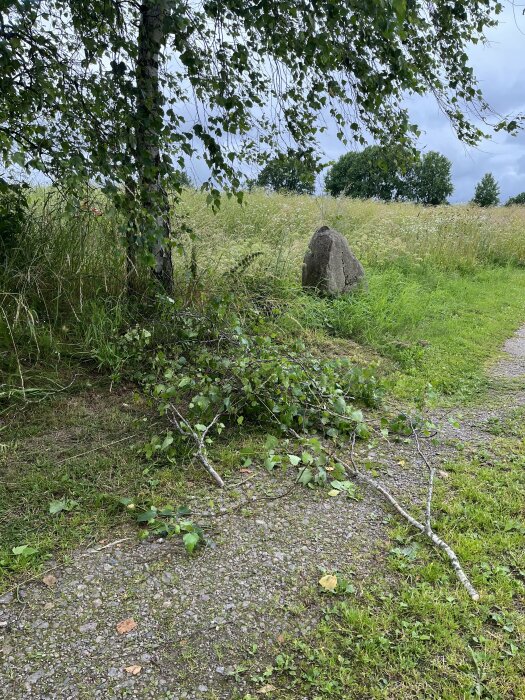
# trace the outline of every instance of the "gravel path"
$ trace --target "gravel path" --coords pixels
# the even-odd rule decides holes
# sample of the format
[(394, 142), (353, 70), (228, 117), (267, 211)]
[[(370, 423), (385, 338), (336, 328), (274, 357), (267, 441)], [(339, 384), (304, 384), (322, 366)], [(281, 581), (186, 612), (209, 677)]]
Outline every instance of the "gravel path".
[[(67, 564), (55, 567), (50, 573), (54, 578), (28, 584), (26, 588), (0, 598), (0, 698), (12, 700), (32, 699), (155, 698), (159, 700), (227, 699), (242, 696), (243, 682), (238, 667), (251, 653), (263, 666), (288, 635), (299, 636), (318, 622), (323, 597), (318, 592), (317, 583), (322, 571), (346, 573), (362, 586), (379, 566), (388, 549), (384, 535), (390, 512), (374, 493), (361, 490), (362, 500), (353, 501), (306, 489), (288, 489), (291, 482), (262, 472), (242, 487), (242, 496), (249, 504), (232, 512), (204, 519), (215, 545), (189, 558), (177, 540), (138, 543), (133, 532), (115, 533), (114, 540), (128, 539), (75, 553)], [(422, 502), (423, 475), (406, 446), (399, 445), (386, 454), (372, 447), (358, 457), (372, 460), (382, 479), (403, 502)], [(525, 395), (514, 393), (512, 405), (466, 414), (459, 430), (447, 428), (447, 436), (472, 444), (489, 438), (482, 428), (487, 418), (525, 402)], [(515, 378), (525, 375), (525, 328), (506, 344), (504, 358), (494, 367), (494, 377)], [(216, 507), (230, 508), (237, 502), (226, 494)], [(119, 633), (116, 625), (132, 618), (131, 631)], [(440, 447), (434, 456), (446, 455), (451, 447)]]
[(505, 378), (510, 379), (519, 378), (525, 375), (525, 326), (518, 330), (514, 336), (506, 341), (503, 349), (504, 353), (503, 357), (494, 367), (492, 371), (493, 375), (498, 378)]

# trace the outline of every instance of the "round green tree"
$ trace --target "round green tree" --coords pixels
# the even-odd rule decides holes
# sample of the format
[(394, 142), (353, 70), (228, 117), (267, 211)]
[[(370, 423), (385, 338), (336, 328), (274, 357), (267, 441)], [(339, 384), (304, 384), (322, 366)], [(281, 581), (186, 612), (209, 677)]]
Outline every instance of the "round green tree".
[(351, 197), (363, 199), (376, 198), (387, 201), (404, 199), (408, 198), (409, 192), (407, 178), (407, 174), (413, 162), (414, 154), (413, 150), (397, 146), (383, 146), (376, 145), (370, 146), (359, 152), (351, 152), (344, 155), (332, 166), (325, 179), (325, 190), (333, 196), (344, 195)]
[(499, 186), (492, 173), (486, 173), (476, 187), (474, 197), (472, 201), (475, 204), (482, 207), (497, 206), (500, 200), (500, 191)]
[(309, 163), (295, 155), (287, 155), (281, 154), (267, 163), (260, 173), (255, 183), (261, 187), (265, 187), (277, 191), (282, 191), (295, 192), (301, 194), (313, 194), (315, 186), (315, 176), (312, 163)]
[(418, 163), (414, 167), (410, 179), (411, 198), (418, 202), (428, 205), (437, 205), (446, 203), (448, 197), (452, 194), (454, 189), (451, 178), (451, 161), (443, 155), (435, 151), (430, 151), (422, 156)]

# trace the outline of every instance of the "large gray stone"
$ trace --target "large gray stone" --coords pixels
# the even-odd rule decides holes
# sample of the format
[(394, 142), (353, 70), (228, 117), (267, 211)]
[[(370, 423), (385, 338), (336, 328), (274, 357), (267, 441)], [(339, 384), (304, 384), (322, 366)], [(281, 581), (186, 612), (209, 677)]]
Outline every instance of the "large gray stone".
[(304, 258), (302, 274), (302, 283), (304, 288), (313, 289), (323, 295), (336, 296), (350, 292), (365, 284), (365, 274), (362, 266), (351, 250), (346, 240), (339, 232), (324, 226), (317, 230), (310, 241), (308, 250)]

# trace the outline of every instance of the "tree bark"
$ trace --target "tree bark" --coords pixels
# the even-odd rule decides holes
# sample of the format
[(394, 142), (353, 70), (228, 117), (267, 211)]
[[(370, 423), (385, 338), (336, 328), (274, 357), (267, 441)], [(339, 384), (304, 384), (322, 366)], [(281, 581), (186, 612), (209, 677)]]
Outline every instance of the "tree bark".
[(125, 181), (123, 203), (122, 205), (126, 219), (126, 288), (128, 297), (130, 298), (136, 295), (138, 288), (137, 248), (137, 227), (135, 198), (136, 194), (136, 182), (130, 177)]
[(166, 0), (144, 0), (140, 6), (140, 17), (136, 74), (137, 99), (136, 140), (136, 152), (143, 226), (147, 230), (139, 232), (148, 240), (150, 250), (154, 258), (154, 273), (166, 292), (173, 293), (173, 266), (169, 242), (171, 238), (170, 207), (167, 193), (162, 185), (160, 137), (163, 122), (162, 97), (159, 69), (162, 47), (165, 41), (165, 32)]

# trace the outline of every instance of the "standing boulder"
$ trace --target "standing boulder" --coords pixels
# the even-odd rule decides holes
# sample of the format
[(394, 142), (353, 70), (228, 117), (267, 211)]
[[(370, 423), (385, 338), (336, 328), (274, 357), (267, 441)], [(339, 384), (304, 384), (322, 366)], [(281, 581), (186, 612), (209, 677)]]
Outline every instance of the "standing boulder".
[(313, 289), (322, 295), (337, 296), (353, 291), (365, 284), (365, 274), (362, 266), (351, 250), (345, 238), (338, 232), (324, 225), (315, 232), (309, 244), (309, 248), (304, 259), (302, 273), (302, 283), (304, 288)]

